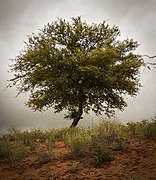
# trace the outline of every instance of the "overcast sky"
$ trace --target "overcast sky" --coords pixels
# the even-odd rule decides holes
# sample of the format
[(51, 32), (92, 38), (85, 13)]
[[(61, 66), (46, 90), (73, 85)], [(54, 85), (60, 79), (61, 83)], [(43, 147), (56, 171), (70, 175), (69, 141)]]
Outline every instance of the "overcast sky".
[[(39, 29), (42, 29), (44, 25), (57, 19), (57, 17), (64, 18), (68, 20), (72, 17), (82, 16), (82, 20), (86, 21), (89, 23), (98, 23), (106, 20), (111, 25), (116, 24), (121, 31), (122, 38), (132, 38), (140, 43), (137, 53), (143, 54), (154, 55), (156, 54), (156, 0), (0, 0), (0, 132), (3, 132), (12, 125), (22, 129), (39, 128), (58, 128), (68, 126), (72, 122), (69, 120), (63, 120), (63, 113), (54, 116), (53, 110), (51, 109), (44, 113), (34, 112), (23, 104), (28, 99), (28, 95), (21, 95), (16, 98), (16, 93), (15, 88), (9, 89), (5, 89), (8, 83), (7, 79), (11, 78), (13, 75), (7, 72), (9, 69), (10, 59), (15, 57), (23, 47), (24, 45), (23, 41), (27, 41), (27, 35), (30, 35), (32, 32), (37, 33)], [(153, 117), (156, 113), (156, 68), (150, 71), (146, 69), (141, 71), (141, 82), (143, 87), (141, 88), (140, 93), (136, 98), (129, 97), (127, 100), (128, 106), (122, 113), (118, 112), (117, 117), (121, 122), (134, 121), (138, 121), (147, 118)], [(92, 122), (94, 122), (98, 119), (90, 113), (90, 116), (86, 116), (79, 125), (91, 126)]]

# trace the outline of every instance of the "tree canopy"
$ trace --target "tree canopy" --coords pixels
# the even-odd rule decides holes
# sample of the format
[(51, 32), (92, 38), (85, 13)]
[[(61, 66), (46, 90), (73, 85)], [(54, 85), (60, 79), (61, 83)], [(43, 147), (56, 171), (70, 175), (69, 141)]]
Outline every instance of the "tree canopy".
[(139, 91), (140, 85), (139, 80), (140, 68), (143, 64), (141, 56), (136, 54), (135, 51), (138, 46), (138, 43), (132, 39), (119, 40), (120, 34), (119, 28), (115, 25), (111, 27), (104, 21), (98, 24), (87, 24), (87, 22), (83, 22), (79, 16), (75, 18), (71, 18), (71, 21), (67, 21), (63, 19), (58, 19), (50, 24), (45, 25), (43, 29), (37, 34), (33, 34), (29, 36), (24, 48), (14, 60), (13, 58), (12, 70), (14, 73), (14, 77), (10, 80), (17, 88), (19, 94), (25, 92), (30, 92), (30, 96), (28, 101), (26, 104), (34, 110), (42, 111), (51, 107), (54, 108), (56, 113), (66, 110), (68, 112), (65, 117), (73, 119), (72, 127), (77, 125), (82, 116), (83, 112), (87, 113), (91, 110), (98, 114), (104, 113), (109, 116), (113, 115), (115, 113), (115, 109), (123, 110), (127, 105), (125, 101), (125, 95), (135, 96)]

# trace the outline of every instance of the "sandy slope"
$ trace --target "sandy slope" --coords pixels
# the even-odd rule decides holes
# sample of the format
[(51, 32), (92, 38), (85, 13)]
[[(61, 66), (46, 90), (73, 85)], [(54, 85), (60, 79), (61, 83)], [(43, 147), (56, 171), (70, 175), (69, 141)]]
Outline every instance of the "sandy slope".
[[(40, 162), (34, 157), (29, 157), (17, 165), (11, 165), (5, 162), (0, 162), (0, 180), (7, 180), (11, 179), (22, 180), (42, 180), (63, 179), (70, 180), (78, 179), (113, 180), (147, 180), (151, 179), (156, 180), (156, 141), (152, 140), (144, 141), (138, 141), (132, 138), (129, 142), (128, 149), (124, 152), (118, 152), (116, 156), (114, 161), (109, 164), (104, 164), (100, 167), (94, 167), (91, 162), (84, 158), (80, 161), (67, 157), (68, 151), (63, 142), (58, 140), (55, 144), (54, 152), (58, 155), (52, 160), (47, 160)], [(72, 168), (76, 165), (76, 169)]]

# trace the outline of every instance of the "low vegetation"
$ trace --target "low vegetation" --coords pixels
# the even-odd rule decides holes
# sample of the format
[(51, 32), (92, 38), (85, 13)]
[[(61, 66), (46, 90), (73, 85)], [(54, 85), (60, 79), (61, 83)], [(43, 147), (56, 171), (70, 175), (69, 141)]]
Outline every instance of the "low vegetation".
[[(8, 133), (2, 136), (0, 142), (0, 159), (14, 164), (18, 163), (28, 156), (33, 156), (37, 159), (39, 163), (45, 163), (53, 160), (55, 157), (54, 149), (56, 140), (60, 140), (64, 142), (68, 150), (68, 158), (75, 158), (79, 161), (81, 161), (83, 157), (89, 159), (94, 165), (98, 166), (103, 163), (107, 163), (115, 158), (115, 154), (119, 151), (126, 151), (127, 146), (129, 138), (136, 138), (140, 140), (146, 140), (156, 138), (156, 116), (149, 120), (144, 120), (140, 122), (130, 122), (125, 125), (121, 124), (120, 122), (108, 120), (104, 120), (100, 123), (94, 126), (92, 130), (75, 127), (77, 128), (67, 128), (46, 130), (36, 129), (29, 131), (22, 131), (15, 128), (11, 128)], [(75, 172), (78, 168), (78, 162), (71, 167), (70, 171)]]

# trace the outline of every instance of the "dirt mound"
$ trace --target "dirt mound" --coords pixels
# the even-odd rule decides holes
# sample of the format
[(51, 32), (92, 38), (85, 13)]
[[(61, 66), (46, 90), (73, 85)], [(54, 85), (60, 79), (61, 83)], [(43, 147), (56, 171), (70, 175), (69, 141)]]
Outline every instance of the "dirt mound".
[(104, 164), (99, 167), (95, 167), (91, 162), (86, 159), (83, 159), (80, 161), (70, 158), (68, 154), (68, 150), (65, 145), (61, 140), (56, 140), (54, 151), (55, 157), (52, 158), (52, 160), (38, 161), (38, 159), (34, 157), (29, 157), (24, 160), (20, 163), (16, 165), (12, 165), (6, 162), (0, 162), (0, 180), (10, 180), (14, 179), (19, 180), (56, 180), (63, 179), (68, 180), (81, 179), (110, 180), (141, 180), (156, 179), (156, 141), (152, 140), (144, 141), (139, 141), (135, 139), (130, 139), (127, 150), (124, 152), (119, 151), (116, 155), (114, 160), (108, 164)]

